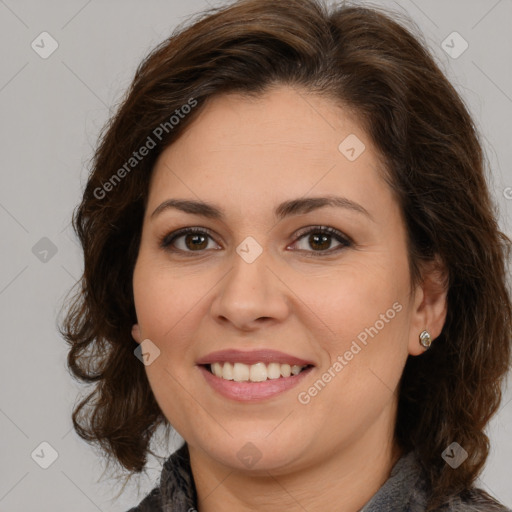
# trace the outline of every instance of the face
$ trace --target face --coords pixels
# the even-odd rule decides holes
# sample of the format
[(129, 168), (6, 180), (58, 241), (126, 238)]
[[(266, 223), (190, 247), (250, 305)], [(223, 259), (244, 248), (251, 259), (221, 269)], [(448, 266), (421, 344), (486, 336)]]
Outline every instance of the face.
[(380, 450), (391, 442), (399, 381), (407, 356), (422, 353), (417, 336), (427, 326), (435, 338), (441, 326), (425, 304), (425, 290), (420, 284), (411, 290), (404, 223), (398, 204), (381, 174), (382, 160), (355, 118), (329, 100), (282, 86), (254, 99), (232, 94), (214, 97), (182, 136), (160, 155), (153, 172), (138, 257), (132, 278), (138, 323), (133, 328), (133, 337), (157, 357), (145, 367), (150, 386), (164, 415), (197, 455), (238, 470), (284, 472), (304, 468), (329, 459)]

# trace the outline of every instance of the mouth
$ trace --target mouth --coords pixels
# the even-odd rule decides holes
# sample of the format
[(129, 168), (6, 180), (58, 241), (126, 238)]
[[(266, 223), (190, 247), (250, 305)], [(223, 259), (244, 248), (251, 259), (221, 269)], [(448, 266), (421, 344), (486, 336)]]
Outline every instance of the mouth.
[(279, 351), (268, 349), (260, 349), (249, 351), (243, 351), (236, 349), (229, 349), (210, 353), (200, 358), (196, 363), (208, 386), (215, 392), (228, 399), (240, 402), (251, 403), (274, 398), (299, 385), (315, 367), (313, 361)]
[(302, 365), (273, 362), (269, 363), (259, 362), (250, 365), (240, 362), (218, 362), (201, 365), (213, 375), (223, 380), (239, 382), (263, 382), (269, 380), (274, 380), (287, 378), (298, 375), (312, 366), (311, 364)]

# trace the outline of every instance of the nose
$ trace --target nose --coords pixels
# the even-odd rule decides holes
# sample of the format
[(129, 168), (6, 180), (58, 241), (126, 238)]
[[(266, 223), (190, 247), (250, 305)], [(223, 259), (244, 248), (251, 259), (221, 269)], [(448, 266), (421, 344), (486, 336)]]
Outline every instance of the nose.
[(236, 328), (243, 331), (255, 330), (263, 325), (282, 322), (289, 314), (288, 288), (280, 278), (278, 272), (264, 250), (259, 257), (250, 263), (242, 258), (238, 253), (234, 252), (233, 257), (233, 266), (220, 282), (217, 291), (217, 295), (212, 303), (211, 314), (216, 321), (226, 324), (231, 324)]

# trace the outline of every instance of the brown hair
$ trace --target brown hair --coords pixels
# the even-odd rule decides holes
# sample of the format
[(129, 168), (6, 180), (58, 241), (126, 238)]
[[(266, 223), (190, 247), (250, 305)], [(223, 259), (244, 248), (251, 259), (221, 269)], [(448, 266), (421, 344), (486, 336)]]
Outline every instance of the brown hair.
[[(331, 12), (317, 0), (244, 0), (203, 13), (190, 26), (180, 27), (148, 55), (139, 66), (124, 100), (104, 129), (81, 203), (73, 215), (73, 225), (84, 250), (84, 272), (60, 331), (70, 345), (68, 365), (74, 377), (95, 386), (73, 411), (72, 421), (79, 437), (101, 446), (104, 454), (132, 473), (143, 471), (151, 439), (159, 425), (169, 426), (152, 393), (143, 366), (133, 353), (137, 345), (131, 335), (131, 325), (136, 322), (132, 283), (150, 177), (156, 158), (195, 118), (208, 98), (227, 92), (259, 95), (275, 84), (284, 84), (322, 95), (354, 111), (385, 162), (387, 178), (401, 206), (406, 223), (413, 283), (420, 279), (422, 263), (437, 258), (448, 268), (448, 312), (443, 331), (426, 354), (408, 358), (400, 384), (395, 438), (404, 450), (417, 450), (432, 487), (430, 508), (459, 493), (466, 496), (488, 457), (489, 441), (483, 429), (501, 404), (501, 383), (509, 368), (512, 308), (505, 276), (511, 241), (500, 231), (487, 186), (480, 138), (464, 103), (433, 60), (420, 37), (379, 9), (342, 5)], [(470, 454), (467, 460), (455, 470), (447, 466), (440, 454), (455, 440)], [(141, 160), (129, 160), (151, 137), (154, 146)], [(173, 113), (181, 118), (177, 124), (169, 121)], [(195, 101), (198, 107), (184, 110)]]

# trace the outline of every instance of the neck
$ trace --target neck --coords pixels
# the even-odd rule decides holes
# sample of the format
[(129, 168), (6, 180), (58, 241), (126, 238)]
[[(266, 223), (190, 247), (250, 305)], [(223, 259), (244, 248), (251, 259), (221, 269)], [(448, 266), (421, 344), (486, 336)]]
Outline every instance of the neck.
[(261, 471), (256, 475), (248, 471), (244, 472), (221, 464), (207, 456), (203, 450), (189, 446), (192, 473), (194, 477), (198, 499), (198, 512), (212, 512), (220, 510), (227, 512), (253, 512), (257, 510), (265, 510), (270, 512), (286, 510), (292, 512), (317, 512), (333, 509), (333, 503), (337, 503), (335, 509), (340, 512), (358, 512), (371, 498), (389, 477), (392, 468), (403, 453), (393, 441), (392, 425), (384, 417), (360, 438), (333, 449), (329, 449), (327, 454), (313, 463), (302, 465), (300, 469), (288, 472), (279, 472), (275, 470)]

